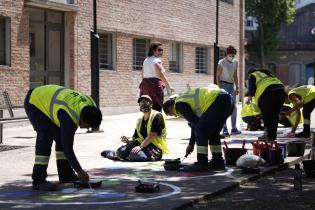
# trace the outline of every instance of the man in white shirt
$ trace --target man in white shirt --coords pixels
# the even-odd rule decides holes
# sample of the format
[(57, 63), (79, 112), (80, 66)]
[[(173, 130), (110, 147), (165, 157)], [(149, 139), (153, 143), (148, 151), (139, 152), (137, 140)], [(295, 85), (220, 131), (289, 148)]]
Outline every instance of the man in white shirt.
[[(216, 77), (217, 84), (220, 88), (225, 90), (229, 93), (231, 94), (234, 99), (235, 102), (236, 100), (236, 95), (238, 95), (238, 87), (239, 89), (238, 82), (237, 70), (238, 66), (238, 61), (234, 58), (237, 52), (235, 48), (233, 46), (229, 46), (226, 50), (226, 57), (222, 59), (218, 62), (217, 73), (217, 79)], [(232, 116), (231, 114), (231, 119), (232, 127), (231, 134), (239, 134), (242, 132), (237, 129), (236, 124), (237, 110), (235, 106)], [(229, 136), (229, 133), (226, 124), (225, 124), (223, 128), (223, 135), (225, 136)], [(234, 88), (234, 83), (236, 88), (235, 90)]]

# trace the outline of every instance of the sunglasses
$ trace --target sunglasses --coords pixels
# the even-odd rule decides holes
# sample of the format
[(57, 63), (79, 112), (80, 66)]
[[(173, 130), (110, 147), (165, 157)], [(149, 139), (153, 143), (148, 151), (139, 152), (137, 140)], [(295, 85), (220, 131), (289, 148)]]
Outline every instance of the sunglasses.
[(161, 52), (162, 51), (164, 50), (160, 48), (158, 49), (157, 50)]

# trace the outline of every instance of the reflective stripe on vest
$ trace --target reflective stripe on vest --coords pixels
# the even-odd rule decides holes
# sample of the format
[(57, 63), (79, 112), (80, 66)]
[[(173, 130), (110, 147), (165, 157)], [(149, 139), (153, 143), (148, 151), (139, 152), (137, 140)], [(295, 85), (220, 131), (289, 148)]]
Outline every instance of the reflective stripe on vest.
[[(187, 103), (192, 109), (192, 110), (196, 116), (201, 117), (201, 116), (212, 104), (216, 99), (217, 97), (223, 90), (216, 86), (217, 87), (206, 87), (193, 89), (180, 96), (175, 99), (175, 105), (176, 107), (176, 103), (181, 102)], [(179, 115), (177, 112), (175, 113)]]
[(35, 164), (38, 165), (48, 165), (49, 160), (49, 156), (39, 155), (35, 155)]
[(315, 98), (315, 86), (311, 85), (306, 85), (302, 86), (295, 88), (290, 91), (289, 91), (288, 95), (295, 94), (299, 95), (301, 97), (301, 101), (304, 105), (305, 104), (309, 102)]
[(54, 115), (53, 111), (54, 105), (63, 105), (77, 122), (75, 123), (78, 124), (80, 119), (80, 116), (77, 115), (74, 110), (73, 110), (69, 107), (65, 101), (57, 100), (57, 97), (61, 91), (67, 89), (65, 88), (61, 88), (57, 90), (54, 94), (51, 100), (50, 105), (50, 109), (49, 107), (50, 113), (50, 118), (53, 119), (54, 119), (54, 118), (53, 114)]
[(210, 145), (210, 149), (211, 153), (222, 153), (222, 150), (221, 145)]
[[(166, 141), (166, 134), (167, 136), (166, 128), (166, 124), (165, 117), (162, 113), (162, 116), (164, 124), (164, 128), (162, 131), (161, 135), (156, 137), (151, 143), (160, 149), (161, 149), (163, 154), (165, 154), (169, 153), (169, 152)], [(141, 126), (143, 121), (143, 117), (142, 117), (137, 120), (136, 130), (138, 137), (136, 140), (140, 143), (144, 142), (144, 138), (142, 134), (141, 133)], [(155, 111), (156, 110), (151, 110), (147, 126), (147, 135), (151, 134), (152, 124), (155, 117), (159, 112)]]

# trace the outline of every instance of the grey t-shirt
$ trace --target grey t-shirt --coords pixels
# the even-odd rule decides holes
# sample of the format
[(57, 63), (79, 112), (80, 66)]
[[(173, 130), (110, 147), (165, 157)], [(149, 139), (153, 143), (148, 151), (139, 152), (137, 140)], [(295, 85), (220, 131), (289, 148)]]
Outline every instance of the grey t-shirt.
[(236, 70), (237, 72), (238, 65), (238, 61), (235, 59), (234, 58), (232, 62), (230, 62), (226, 59), (228, 58), (222, 58), (218, 63), (220, 66), (221, 64), (222, 70), (221, 81), (229, 82), (230, 83), (234, 83), (234, 74)]

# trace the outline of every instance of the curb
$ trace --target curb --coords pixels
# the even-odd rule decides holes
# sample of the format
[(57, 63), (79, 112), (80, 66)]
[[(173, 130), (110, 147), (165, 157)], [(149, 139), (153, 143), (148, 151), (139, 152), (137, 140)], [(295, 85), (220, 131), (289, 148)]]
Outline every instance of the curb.
[(307, 154), (289, 162), (287, 162), (276, 167), (277, 166), (272, 167), (267, 170), (254, 175), (239, 181), (227, 187), (221, 189), (212, 193), (203, 195), (201, 198), (197, 198), (187, 202), (177, 207), (172, 209), (173, 210), (182, 210), (192, 206), (197, 203), (208, 200), (212, 200), (211, 199), (224, 194), (236, 188), (249, 182), (251, 182), (259, 179), (266, 176), (276, 173), (277, 171), (281, 171), (289, 168), (297, 163), (300, 163), (302, 160), (307, 159), (308, 155), (309, 154)]

